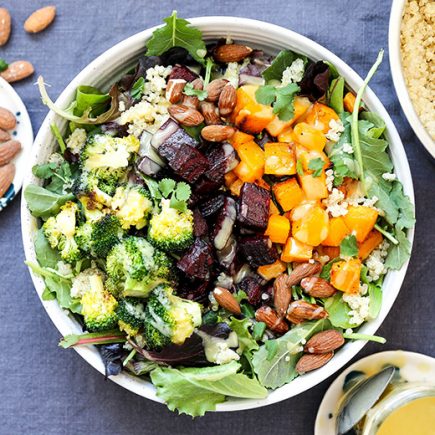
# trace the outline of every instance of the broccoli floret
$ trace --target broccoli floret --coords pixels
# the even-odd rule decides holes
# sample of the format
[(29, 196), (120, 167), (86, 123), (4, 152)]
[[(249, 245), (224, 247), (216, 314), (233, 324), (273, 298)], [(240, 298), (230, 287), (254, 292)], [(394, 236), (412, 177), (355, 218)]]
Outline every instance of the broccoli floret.
[(51, 247), (58, 249), (63, 260), (70, 262), (76, 261), (81, 257), (81, 253), (75, 237), (76, 229), (76, 216), (79, 209), (77, 204), (71, 201), (67, 201), (61, 208), (58, 214), (47, 219), (47, 220), (43, 225), (43, 231)]
[(144, 335), (147, 346), (151, 349), (159, 349), (169, 342), (176, 344), (182, 344), (193, 332), (195, 327), (201, 325), (201, 307), (198, 303), (178, 297), (173, 294), (173, 288), (167, 285), (162, 285), (153, 290), (148, 300), (145, 310), (145, 322)]
[(171, 261), (155, 248), (146, 240), (139, 237), (131, 236), (126, 238), (120, 243), (114, 246), (107, 257), (106, 268), (109, 276), (108, 285), (110, 291), (117, 295), (137, 297), (146, 297), (159, 284), (171, 282), (173, 274), (164, 275), (166, 271), (170, 271), (171, 265)]
[(105, 215), (95, 222), (86, 222), (77, 229), (76, 238), (78, 244), (83, 251), (88, 252), (96, 258), (105, 258), (111, 249), (121, 240), (124, 235), (119, 219), (115, 216), (107, 214), (109, 215)]
[(134, 226), (138, 229), (142, 229), (146, 224), (148, 220), (148, 217), (153, 207), (153, 205), (145, 188), (139, 185), (127, 184), (128, 185), (118, 187), (112, 200), (111, 205), (112, 209), (121, 222), (122, 228), (127, 230)]
[(171, 201), (163, 199), (161, 203), (161, 210), (159, 214), (153, 215), (149, 223), (148, 234), (149, 240), (157, 247), (167, 252), (179, 251), (185, 249), (193, 243), (193, 213), (189, 209), (184, 212), (181, 212), (169, 206)]
[(95, 267), (90, 268), (86, 269), (81, 272), (72, 279), (72, 284), (70, 292), (72, 298), (80, 298), (89, 290), (90, 286), (90, 280), (89, 280), (91, 276), (97, 275), (101, 276), (104, 281), (105, 277), (104, 273), (99, 269)]
[(86, 221), (93, 222), (97, 221), (110, 211), (110, 209), (104, 207), (103, 203), (99, 202), (94, 196), (80, 195), (79, 199), (81, 206), (82, 211), (86, 219)]
[(119, 318), (118, 324), (121, 330), (124, 330), (128, 335), (133, 336), (137, 334), (140, 328), (144, 326), (145, 312), (144, 305), (141, 300), (134, 298), (124, 298), (119, 300), (117, 310), (118, 320)]
[(117, 324), (117, 314), (116, 316), (117, 301), (104, 287), (103, 279), (101, 274), (90, 274), (88, 278), (89, 282), (89, 288), (83, 294), (81, 301), (82, 309), (81, 313), (84, 317), (85, 325), (89, 331), (101, 331), (114, 328)]

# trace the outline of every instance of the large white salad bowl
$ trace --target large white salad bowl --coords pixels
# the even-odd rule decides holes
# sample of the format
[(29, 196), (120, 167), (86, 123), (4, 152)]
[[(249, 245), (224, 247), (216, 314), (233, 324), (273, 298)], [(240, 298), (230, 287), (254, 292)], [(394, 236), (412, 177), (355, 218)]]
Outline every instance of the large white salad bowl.
[[(313, 41), (294, 32), (272, 24), (254, 20), (231, 17), (203, 17), (190, 19), (191, 23), (202, 31), (206, 41), (228, 36), (237, 41), (243, 41), (255, 48), (261, 48), (274, 55), (281, 49), (288, 48), (306, 55), (314, 60), (326, 60), (335, 65), (339, 72), (346, 80), (349, 87), (355, 90), (362, 84), (362, 79), (337, 56)], [(131, 67), (145, 51), (145, 43), (150, 37), (155, 28), (151, 28), (126, 39), (104, 53), (86, 67), (75, 77), (58, 98), (57, 103), (60, 107), (67, 107), (74, 97), (76, 87), (83, 84), (96, 86), (105, 89)], [(217, 406), (217, 411), (235, 411), (268, 405), (294, 396), (320, 383), (342, 367), (361, 350), (366, 342), (356, 341), (348, 343), (336, 353), (332, 361), (320, 369), (295, 379), (290, 383), (270, 392), (267, 398), (261, 400), (231, 399)], [(387, 136), (391, 145), (390, 150), (397, 175), (403, 184), (405, 193), (414, 201), (412, 180), (407, 158), (397, 130), (383, 105), (371, 90), (367, 89), (364, 99), (366, 106), (384, 119), (387, 127)], [(54, 149), (55, 143), (49, 125), (54, 122), (62, 129), (67, 123), (51, 111), (45, 119), (39, 131), (34, 144), (23, 189), (29, 184), (40, 182), (31, 173), (32, 165), (44, 162)], [(367, 323), (360, 329), (361, 333), (374, 334), (381, 325), (396, 299), (405, 275), (408, 263), (399, 271), (388, 272), (384, 282), (384, 301), (378, 318)], [(56, 301), (46, 301), (40, 300), (54, 324), (62, 335), (82, 332), (80, 325), (59, 306)], [(123, 373), (110, 379), (130, 391), (154, 401), (161, 401), (156, 395), (156, 391), (151, 382)], [(22, 206), (22, 231), (26, 260), (36, 262), (33, 240), (37, 227), (37, 221), (29, 212), (23, 197)], [(105, 373), (103, 363), (96, 348), (83, 346), (74, 348), (84, 359), (101, 373)], [(32, 273), (33, 282), (40, 299), (45, 286), (42, 278)], [(412, 242), (414, 232), (410, 230), (407, 237)]]

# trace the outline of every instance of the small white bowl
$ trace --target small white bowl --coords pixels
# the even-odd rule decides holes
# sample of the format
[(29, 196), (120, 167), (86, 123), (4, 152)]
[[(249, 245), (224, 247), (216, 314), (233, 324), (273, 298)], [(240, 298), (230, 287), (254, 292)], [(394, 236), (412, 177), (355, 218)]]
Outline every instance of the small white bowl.
[(402, 19), (405, 6), (408, 0), (393, 0), (390, 17), (389, 26), (389, 57), (391, 72), (395, 89), (403, 111), (411, 127), (424, 146), (433, 158), (435, 158), (435, 143), (422, 123), (414, 107), (409, 95), (406, 84), (401, 59), (401, 44), (400, 40)]
[[(237, 41), (243, 41), (255, 48), (261, 48), (271, 53), (277, 53), (280, 49), (288, 48), (304, 54), (315, 60), (326, 60), (335, 65), (340, 73), (346, 80), (349, 87), (355, 90), (361, 86), (363, 81), (357, 74), (338, 57), (311, 40), (294, 32), (272, 24), (249, 19), (230, 17), (202, 17), (190, 19), (191, 23), (202, 31), (205, 39), (209, 40), (230, 36)], [(145, 50), (145, 43), (150, 37), (155, 28), (151, 28), (126, 39), (101, 55), (76, 76), (58, 98), (57, 103), (60, 107), (67, 107), (74, 96), (76, 87), (83, 84), (106, 88), (124, 72), (130, 68)], [(264, 406), (292, 397), (320, 383), (341, 368), (366, 344), (362, 341), (355, 341), (347, 344), (337, 352), (331, 362), (320, 369), (295, 379), (290, 383), (269, 393), (268, 397), (262, 400), (232, 399), (217, 406), (217, 411), (233, 411)], [(390, 150), (397, 175), (404, 185), (404, 191), (413, 202), (414, 196), (411, 175), (405, 152), (399, 136), (390, 117), (380, 101), (371, 90), (367, 89), (364, 100), (367, 107), (382, 117), (387, 125), (387, 137), (391, 145)], [(32, 165), (43, 162), (53, 150), (55, 142), (50, 131), (50, 124), (56, 122), (61, 129), (66, 123), (51, 111), (47, 116), (36, 138), (25, 184), (39, 183), (30, 170)], [(380, 326), (391, 308), (398, 294), (405, 275), (408, 262), (400, 270), (389, 272), (385, 278), (384, 289), (388, 289), (378, 318), (365, 324), (360, 330), (363, 334), (374, 334)], [(41, 301), (51, 319), (62, 335), (82, 332), (79, 324), (54, 301)], [(124, 372), (111, 378), (114, 382), (144, 397), (161, 402), (153, 385), (149, 382)], [(23, 199), (22, 204), (22, 230), (26, 259), (32, 262), (36, 261), (33, 240), (37, 226), (37, 220), (31, 216)], [(104, 368), (100, 355), (95, 347), (83, 347), (74, 348), (85, 360), (103, 374)], [(44, 289), (43, 279), (32, 273), (32, 278), (37, 292), (40, 298)], [(412, 244), (414, 231), (408, 231), (408, 238)]]

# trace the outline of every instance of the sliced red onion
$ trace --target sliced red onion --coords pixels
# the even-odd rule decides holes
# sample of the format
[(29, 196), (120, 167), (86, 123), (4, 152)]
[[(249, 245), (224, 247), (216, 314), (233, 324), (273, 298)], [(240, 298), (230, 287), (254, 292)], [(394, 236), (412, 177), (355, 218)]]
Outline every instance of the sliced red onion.
[(239, 79), (239, 86), (246, 85), (256, 85), (261, 86), (265, 84), (265, 80), (261, 77), (245, 74), (240, 74)]
[(235, 284), (239, 284), (242, 280), (248, 276), (250, 276), (252, 273), (250, 266), (247, 264), (243, 264), (241, 268), (238, 271), (233, 278), (233, 280)]
[(146, 175), (150, 175), (149, 176), (157, 174), (162, 168), (162, 167), (148, 157), (144, 157), (137, 166), (139, 171), (140, 171)]
[(218, 260), (220, 265), (227, 269), (232, 265), (236, 255), (237, 251), (237, 243), (234, 237), (231, 235), (223, 249), (216, 252)]
[(159, 129), (153, 136), (151, 140), (151, 145), (158, 151), (159, 146), (165, 142), (171, 135), (181, 128), (174, 120), (168, 119)]
[(153, 136), (151, 133), (144, 131), (141, 136), (140, 141), (139, 156), (143, 157), (147, 157), (154, 162), (163, 168), (165, 165), (165, 163), (151, 145), (151, 143)]
[(236, 204), (235, 200), (226, 196), (224, 204), (218, 216), (215, 224), (215, 228), (213, 232), (214, 237), (213, 238), (214, 245), (217, 250), (220, 250), (224, 248), (226, 244), (232, 233), (234, 225), (237, 215)]

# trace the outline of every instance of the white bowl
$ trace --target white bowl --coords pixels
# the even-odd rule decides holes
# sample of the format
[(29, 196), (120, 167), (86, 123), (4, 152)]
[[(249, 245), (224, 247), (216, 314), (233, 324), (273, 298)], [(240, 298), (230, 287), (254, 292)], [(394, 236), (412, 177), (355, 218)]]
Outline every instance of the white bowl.
[(401, 44), (400, 39), (402, 18), (405, 6), (408, 0), (393, 0), (389, 24), (389, 57), (391, 72), (395, 89), (403, 111), (408, 121), (418, 138), (434, 159), (435, 157), (435, 143), (422, 123), (413, 105), (408, 92), (404, 76), (401, 59)]
[[(358, 89), (362, 83), (362, 79), (348, 66), (336, 56), (316, 43), (296, 33), (278, 26), (254, 20), (229, 17), (202, 17), (189, 20), (194, 25), (201, 29), (205, 38), (209, 40), (229, 36), (238, 41), (244, 41), (253, 47), (262, 48), (272, 53), (284, 48), (289, 48), (306, 55), (315, 60), (323, 59), (333, 63), (352, 89)], [(61, 94), (57, 101), (58, 106), (65, 107), (72, 101), (77, 86), (84, 84), (106, 87), (134, 64), (137, 58), (144, 53), (145, 43), (156, 28), (151, 28), (135, 35), (118, 44), (101, 55), (78, 74)], [(294, 396), (320, 383), (347, 363), (365, 345), (364, 341), (356, 341), (347, 344), (337, 352), (332, 361), (320, 369), (305, 375), (270, 393), (267, 398), (260, 400), (232, 399), (217, 406), (217, 411), (232, 411), (265, 406)], [(364, 101), (368, 108), (382, 117), (387, 125), (387, 136), (391, 145), (390, 151), (394, 162), (396, 174), (403, 184), (405, 193), (413, 200), (414, 196), (411, 175), (403, 145), (390, 117), (378, 98), (369, 88), (365, 95)], [(23, 186), (39, 182), (31, 173), (30, 166), (44, 161), (53, 150), (54, 140), (50, 131), (50, 124), (56, 122), (61, 129), (66, 123), (51, 111), (47, 116), (36, 138), (26, 180)], [(381, 324), (390, 310), (397, 296), (404, 278), (407, 267), (407, 262), (400, 271), (389, 272), (386, 277), (384, 287), (386, 296), (378, 318), (365, 324), (361, 329), (361, 333), (374, 334)], [(62, 335), (82, 332), (79, 324), (53, 301), (41, 301), (51, 319)], [(144, 397), (162, 402), (157, 398), (154, 386), (146, 381), (125, 373), (110, 378), (120, 385)], [(30, 215), (23, 199), (22, 206), (22, 232), (26, 258), (30, 261), (35, 261), (35, 253), (32, 241), (37, 227), (37, 220)], [(90, 364), (100, 372), (104, 374), (104, 367), (98, 351), (93, 347), (79, 347), (75, 350)], [(41, 278), (32, 273), (32, 278), (39, 297), (45, 288)], [(412, 244), (414, 231), (408, 232), (408, 238)]]

